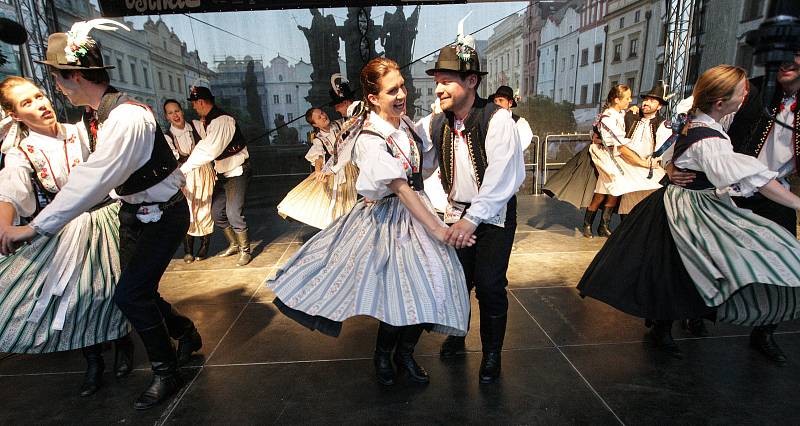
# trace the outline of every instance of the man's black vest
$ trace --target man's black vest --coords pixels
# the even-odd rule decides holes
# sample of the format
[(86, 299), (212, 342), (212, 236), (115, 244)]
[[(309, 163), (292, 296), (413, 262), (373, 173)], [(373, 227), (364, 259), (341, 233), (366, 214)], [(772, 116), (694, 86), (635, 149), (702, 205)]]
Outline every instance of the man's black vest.
[[(637, 128), (641, 123), (642, 115), (641, 117), (640, 113), (635, 114), (629, 110), (625, 115), (624, 119), (626, 131), (626, 138), (631, 138), (634, 134)], [(664, 122), (664, 118), (658, 115), (657, 115), (650, 120), (651, 134), (654, 145), (656, 141), (656, 132), (659, 126)]]
[[(496, 112), (502, 109), (492, 102), (476, 97), (473, 106), (464, 122), (464, 136), (467, 141), (470, 157), (479, 188), (481, 186), (488, 163), (485, 145), (490, 120)], [(454, 167), (455, 162), (454, 155), (454, 125), (455, 117), (452, 112), (448, 111), (436, 115), (432, 118), (430, 133), (438, 149), (441, 181), (445, 192), (449, 193), (453, 185)]]
[[(170, 175), (178, 166), (177, 162), (169, 145), (157, 122), (156, 123), (155, 139), (149, 160), (141, 167), (130, 175), (127, 180), (114, 189), (117, 194), (123, 196), (134, 194), (145, 190), (156, 185)], [(108, 118), (112, 110), (123, 104), (132, 104), (150, 111), (149, 107), (138, 102), (110, 86), (108, 91), (103, 96), (98, 109), (95, 113), (98, 124), (102, 125)]]
[[(235, 124), (235, 131), (233, 137), (224, 150), (215, 160), (221, 160), (232, 156), (242, 151), (246, 146), (246, 140), (237, 121)], [(207, 128), (211, 121), (221, 116), (226, 115), (231, 116), (214, 105), (202, 122), (205, 130)]]
[[(774, 125), (774, 120), (766, 116), (763, 112), (763, 103), (761, 99), (760, 89), (763, 82), (763, 77), (758, 77), (749, 80), (749, 90), (745, 100), (736, 114), (727, 132), (730, 138), (735, 152), (758, 157)], [(795, 112), (793, 140), (796, 165), (796, 172), (800, 172), (800, 107)], [(772, 117), (776, 115), (782, 99), (782, 94), (779, 88), (774, 95), (769, 107)]]

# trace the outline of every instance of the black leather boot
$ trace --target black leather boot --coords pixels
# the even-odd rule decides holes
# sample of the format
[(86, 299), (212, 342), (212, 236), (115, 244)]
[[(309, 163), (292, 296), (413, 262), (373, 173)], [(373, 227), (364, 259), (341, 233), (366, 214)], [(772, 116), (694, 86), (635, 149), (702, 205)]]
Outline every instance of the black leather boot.
[(232, 227), (228, 227), (223, 229), (223, 233), (227, 240), (229, 244), (228, 248), (221, 252), (217, 257), (225, 257), (240, 253), (239, 252), (239, 248), (235, 232)]
[(179, 365), (184, 365), (189, 362), (193, 353), (199, 351), (202, 347), (202, 339), (193, 323), (188, 327), (182, 335), (177, 338), (178, 343), (177, 350), (177, 357)]
[(778, 363), (785, 363), (787, 359), (786, 355), (778, 345), (774, 339), (774, 332), (777, 328), (777, 324), (771, 324), (773, 325), (758, 326), (754, 327), (750, 336), (750, 340), (751, 346), (771, 360)]
[(593, 238), (593, 233), (592, 228), (597, 212), (596, 210), (592, 211), (587, 208), (585, 213), (583, 226), (582, 233), (584, 237), (589, 238)]
[(243, 266), (249, 264), (252, 258), (251, 255), (251, 251), (250, 242), (247, 229), (240, 231), (235, 231), (235, 233), (239, 250), (239, 256), (236, 265), (239, 266)]
[(150, 360), (153, 373), (153, 377), (149, 386), (138, 398), (133, 405), (136, 410), (145, 410), (153, 407), (163, 402), (176, 393), (183, 386), (183, 380), (179, 373), (175, 349), (170, 338), (165, 324), (162, 323), (154, 327), (138, 331), (143, 342)]
[(392, 326), (380, 321), (376, 342), (376, 347), (374, 357), (375, 372), (377, 379), (380, 384), (389, 386), (395, 384), (395, 371), (392, 364), (391, 355), (397, 343), (401, 328)]
[(87, 368), (84, 377), (84, 381), (80, 389), (80, 397), (87, 397), (92, 395), (98, 391), (102, 385), (102, 377), (104, 370), (104, 362), (102, 354), (102, 344), (97, 344), (82, 348), (82, 352), (87, 362)]
[(480, 329), (483, 353), (483, 357), (480, 365), (479, 376), (480, 383), (486, 384), (495, 382), (499, 379), (501, 371), (501, 353), (503, 345), (507, 321), (507, 314), (494, 316), (481, 312)]
[(184, 253), (183, 259), (185, 263), (192, 263), (195, 259), (193, 255), (194, 245), (194, 237), (188, 234), (184, 237), (184, 241), (183, 245), (185, 254)]
[(601, 221), (598, 228), (598, 236), (604, 237), (608, 237), (611, 235), (611, 231), (609, 227), (614, 208), (612, 207), (604, 207), (601, 217)]
[(196, 257), (195, 255), (195, 260), (198, 261), (206, 259), (208, 256), (208, 251), (210, 243), (211, 234), (200, 237), (201, 239), (200, 245)]
[(456, 357), (456, 356), (465, 352), (465, 340), (466, 336), (447, 336), (441, 346), (440, 351), (440, 359), (450, 359)]
[(677, 359), (683, 359), (683, 353), (677, 345), (673, 338), (671, 332), (673, 321), (669, 320), (658, 320), (652, 321), (648, 320), (646, 323), (647, 327), (652, 326), (651, 336), (657, 348), (662, 351)]
[(425, 369), (418, 365), (413, 356), (414, 349), (420, 337), (423, 330), (423, 325), (411, 325), (402, 327), (398, 337), (397, 348), (395, 352), (394, 360), (398, 370), (398, 373), (402, 371), (408, 374), (409, 378), (414, 382), (428, 384), (430, 381), (428, 374)]
[(114, 369), (116, 378), (121, 378), (130, 374), (133, 368), (134, 344), (130, 333), (120, 338), (119, 338), (114, 341), (115, 354)]
[(709, 332), (702, 318), (697, 318), (693, 319), (689, 319), (682, 321), (681, 326), (691, 334), (696, 337), (708, 337), (710, 333)]

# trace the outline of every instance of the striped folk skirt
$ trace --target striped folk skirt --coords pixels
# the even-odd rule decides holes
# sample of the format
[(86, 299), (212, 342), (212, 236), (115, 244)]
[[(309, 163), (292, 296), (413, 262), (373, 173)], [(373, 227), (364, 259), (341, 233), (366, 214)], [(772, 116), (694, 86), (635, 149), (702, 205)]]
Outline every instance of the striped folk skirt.
[(570, 203), (577, 208), (585, 208), (589, 206), (592, 200), (598, 178), (598, 173), (593, 163), (589, 150), (591, 144), (588, 144), (565, 164), (554, 174), (548, 178), (542, 190), (547, 195), (553, 198)]
[(112, 300), (116, 283), (120, 274), (118, 204), (112, 204), (89, 213), (85, 213), (72, 221), (53, 237), (39, 236), (10, 256), (0, 258), (0, 352), (23, 353), (40, 353), (71, 350), (115, 339), (129, 333), (129, 324)]
[(355, 187), (356, 180), (358, 176), (358, 168), (352, 164), (347, 164), (338, 176), (332, 175), (324, 182), (318, 182), (313, 174), (304, 180), (289, 192), (277, 207), (279, 215), (285, 218), (290, 217), (315, 228), (324, 229), (337, 218), (347, 213), (356, 204), (357, 194)]
[[(362, 201), (356, 204), (350, 212), (310, 239), (277, 273), (267, 284), (277, 295), (276, 304), (286, 315), (304, 325), (330, 335), (337, 336), (343, 320), (359, 315), (371, 316), (394, 326), (426, 324), (434, 331), (450, 335), (465, 335), (468, 327), (470, 305), (464, 274), (454, 249), (435, 240), (409, 212), (396, 196), (369, 203)], [(434, 210), (424, 193), (418, 192), (430, 211)]]
[(696, 191), (670, 186), (655, 192), (636, 206), (628, 217), (615, 231), (590, 265), (578, 286), (582, 295), (596, 298), (630, 314), (645, 318), (678, 320), (687, 318), (708, 317), (724, 322), (748, 326), (774, 324), (800, 317), (800, 243), (781, 227), (747, 210), (736, 207), (727, 195), (717, 195), (714, 190)]

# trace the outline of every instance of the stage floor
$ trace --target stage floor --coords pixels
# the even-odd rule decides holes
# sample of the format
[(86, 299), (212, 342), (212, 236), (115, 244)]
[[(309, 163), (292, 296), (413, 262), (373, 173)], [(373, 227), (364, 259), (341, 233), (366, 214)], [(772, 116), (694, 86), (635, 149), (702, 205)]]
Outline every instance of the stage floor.
[[(416, 351), (417, 360), (430, 372), (431, 384), (417, 385), (401, 378), (394, 387), (382, 387), (373, 378), (372, 356), (377, 321), (363, 318), (347, 321), (338, 339), (308, 331), (279, 314), (271, 303), (272, 294), (262, 283), (312, 235), (314, 230), (278, 218), (273, 197), (254, 197), (247, 210), (256, 257), (250, 265), (237, 269), (233, 258), (213, 259), (186, 265), (177, 253), (161, 284), (161, 294), (195, 321), (205, 343), (200, 353), (183, 371), (188, 385), (167, 404), (145, 412), (134, 411), (132, 402), (151, 377), (143, 351), (137, 340), (136, 369), (130, 377), (117, 381), (112, 375), (113, 350), (106, 350), (105, 386), (92, 398), (77, 397), (85, 364), (79, 351), (38, 356), (3, 355), (0, 364), (0, 424), (163, 424), (621, 424), (793, 424), (800, 418), (800, 321), (781, 326), (777, 339), (791, 359), (785, 366), (774, 365), (748, 347), (748, 328), (709, 324), (711, 337), (695, 339), (676, 327), (674, 333), (686, 357), (676, 361), (651, 348), (641, 321), (592, 300), (582, 300), (573, 287), (605, 239), (584, 240), (576, 231), (583, 215), (570, 206), (547, 198), (520, 195), (518, 229), (509, 272), (509, 322), (503, 356), (503, 374), (499, 384), (479, 385), (477, 373), (481, 357), (476, 314), (467, 341), (468, 354), (451, 361), (439, 360), (438, 351), (443, 335), (424, 334)], [(218, 232), (213, 239), (212, 252), (220, 251), (224, 240)]]

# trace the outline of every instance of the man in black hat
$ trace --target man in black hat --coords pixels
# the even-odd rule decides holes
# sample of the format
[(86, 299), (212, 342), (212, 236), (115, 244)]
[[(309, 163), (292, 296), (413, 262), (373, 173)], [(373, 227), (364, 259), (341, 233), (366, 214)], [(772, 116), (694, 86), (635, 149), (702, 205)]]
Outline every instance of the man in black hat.
[[(763, 85), (764, 77), (757, 77), (750, 80), (747, 97), (735, 115), (727, 132), (731, 139), (734, 151), (756, 157), (771, 170), (778, 173), (778, 179), (788, 188), (787, 177), (800, 171), (800, 108), (798, 104), (800, 85), (800, 52), (795, 52), (794, 60), (781, 64), (777, 76), (777, 89), (768, 107), (773, 117), (766, 117), (759, 87)], [(735, 197), (734, 201), (738, 206), (749, 210), (782, 226), (795, 237), (797, 229), (797, 215), (795, 210), (783, 206), (757, 193), (749, 198)], [(750, 337), (751, 345), (772, 360), (781, 363), (786, 362), (786, 355), (774, 340), (773, 335), (778, 325), (755, 326)]]
[(530, 146), (533, 136), (534, 136), (530, 126), (526, 119), (515, 114), (511, 110), (517, 106), (517, 103), (511, 87), (507, 86), (500, 86), (495, 93), (489, 96), (488, 100), (493, 102), (502, 108), (507, 110), (512, 113), (512, 118), (515, 122), (521, 144), (521, 148), (523, 152)]
[(245, 138), (238, 124), (234, 118), (216, 106), (212, 92), (207, 87), (193, 86), (188, 99), (200, 117), (202, 126), (198, 130), (202, 139), (197, 144), (189, 157), (180, 169), (184, 174), (213, 161), (217, 177), (212, 200), (212, 215), (217, 226), (221, 228), (229, 244), (228, 248), (217, 256), (222, 257), (238, 254), (237, 266), (247, 265), (251, 260), (251, 251), (247, 225), (243, 212), (246, 193), (251, 176), (249, 157)]
[[(114, 24), (127, 28), (106, 18), (92, 21), (75, 23), (69, 33), (56, 33), (49, 36), (46, 60), (40, 62), (49, 67), (58, 89), (76, 106), (90, 106), (94, 112), (90, 122), (91, 154), (86, 162), (72, 170), (69, 179), (56, 196), (29, 225), (10, 230), (12, 241), (26, 241), (38, 234), (53, 235), (74, 218), (98, 204), (110, 194), (122, 202), (119, 214), (120, 224), (120, 262), (122, 271), (115, 291), (114, 300), (139, 334), (149, 357), (154, 375), (150, 384), (133, 405), (137, 409), (147, 409), (165, 400), (179, 390), (183, 382), (179, 373), (179, 361), (185, 361), (202, 346), (202, 341), (192, 321), (179, 313), (158, 294), (159, 281), (188, 228), (189, 222), (188, 206), (180, 189), (185, 180), (152, 111), (110, 86), (107, 70), (114, 67), (104, 65), (99, 45), (87, 35), (92, 28), (108, 29), (107, 25)], [(177, 355), (171, 337), (178, 340)]]
[(342, 81), (341, 74), (338, 73), (331, 76), (331, 88), (330, 92), (331, 102), (336, 112), (340, 114), (342, 118), (348, 118), (352, 115), (349, 107), (354, 104), (354, 93), (350, 88), (348, 82)]
[[(466, 36), (455, 45), (442, 48), (434, 68), (425, 71), (436, 79), (436, 92), (442, 112), (430, 117), (429, 135), (438, 151), (441, 181), (449, 200), (444, 220), (451, 225), (448, 234), (448, 243), (455, 245), (470, 289), (474, 286), (480, 309), (480, 330), (483, 353), (479, 374), (480, 383), (492, 383), (499, 378), (501, 367), (501, 355), (507, 320), (508, 301), (505, 287), (508, 282), (506, 276), (516, 225), (516, 193), (525, 178), (524, 164), (518, 134), (510, 112), (485, 99), (478, 98), (477, 89), (485, 72), (480, 71), (478, 55)], [(464, 349), (464, 337), (449, 336), (442, 345), (441, 356), (447, 358)], [(472, 234), (477, 235), (477, 243), (469, 248), (464, 244)]]
[[(635, 171), (654, 182), (660, 182), (665, 174), (658, 162), (649, 160), (658, 145), (656, 133), (665, 118), (657, 114), (672, 95), (668, 94), (667, 87), (663, 80), (658, 80), (650, 91), (640, 94), (641, 106), (630, 108), (625, 115), (626, 138), (630, 139), (630, 143), (619, 147), (620, 155), (624, 161), (634, 166)], [(642, 200), (656, 189), (645, 188), (644, 189), (628, 193), (622, 195), (619, 208), (619, 214), (623, 218)]]

